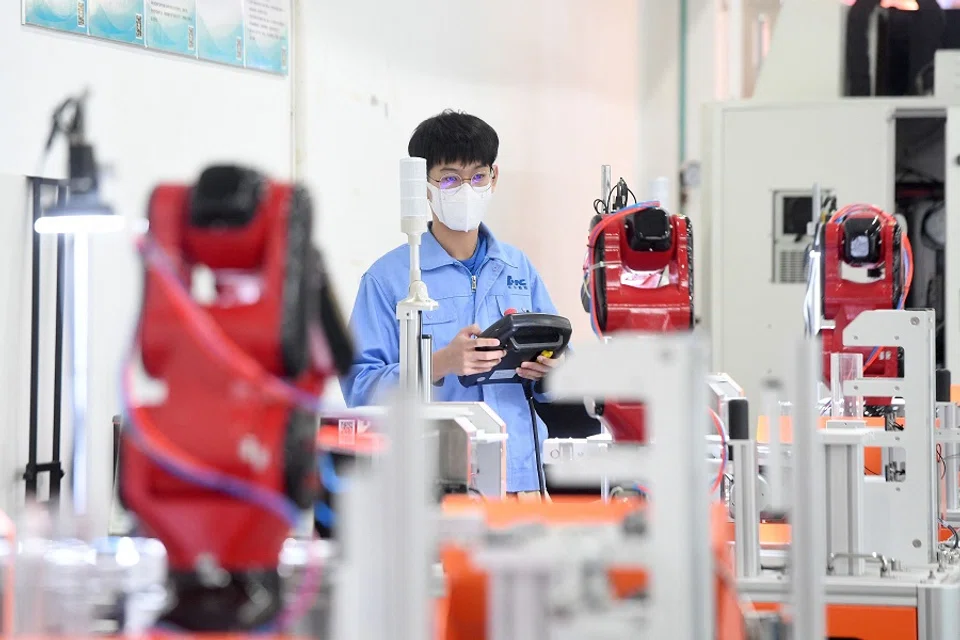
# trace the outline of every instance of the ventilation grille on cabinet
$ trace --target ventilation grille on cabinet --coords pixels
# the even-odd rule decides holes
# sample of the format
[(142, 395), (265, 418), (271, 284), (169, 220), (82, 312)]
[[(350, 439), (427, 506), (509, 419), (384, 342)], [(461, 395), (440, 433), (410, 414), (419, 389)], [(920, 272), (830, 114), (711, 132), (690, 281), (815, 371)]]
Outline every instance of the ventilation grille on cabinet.
[(784, 284), (801, 284), (806, 282), (805, 254), (805, 250), (785, 250), (781, 249), (778, 253), (777, 283)]
[[(771, 236), (772, 244), (772, 257), (770, 273), (770, 282), (774, 284), (795, 285), (806, 283), (806, 252), (812, 241), (811, 235), (814, 219), (814, 194), (812, 189), (805, 190), (778, 190), (773, 192), (773, 208)], [(835, 194), (833, 189), (820, 188), (820, 200), (823, 204), (833, 198)]]

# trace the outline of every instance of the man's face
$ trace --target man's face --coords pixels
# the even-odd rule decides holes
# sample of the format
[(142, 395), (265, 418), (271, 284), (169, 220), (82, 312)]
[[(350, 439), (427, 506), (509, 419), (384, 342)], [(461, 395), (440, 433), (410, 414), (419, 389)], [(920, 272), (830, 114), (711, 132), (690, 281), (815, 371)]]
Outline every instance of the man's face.
[(454, 191), (465, 185), (469, 185), (476, 189), (482, 189), (488, 187), (495, 189), (497, 178), (496, 166), (484, 165), (479, 163), (467, 164), (459, 162), (445, 162), (433, 167), (428, 173), (428, 181), (442, 191)]

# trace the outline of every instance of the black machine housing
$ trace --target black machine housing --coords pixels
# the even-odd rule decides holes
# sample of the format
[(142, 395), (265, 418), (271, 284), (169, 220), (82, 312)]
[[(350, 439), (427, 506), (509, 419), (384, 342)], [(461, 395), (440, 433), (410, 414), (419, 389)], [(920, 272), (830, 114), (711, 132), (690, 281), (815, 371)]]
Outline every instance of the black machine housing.
[(669, 214), (661, 208), (655, 208), (638, 212), (625, 216), (624, 225), (629, 245), (632, 250), (642, 252), (666, 252), (672, 248), (672, 228)]

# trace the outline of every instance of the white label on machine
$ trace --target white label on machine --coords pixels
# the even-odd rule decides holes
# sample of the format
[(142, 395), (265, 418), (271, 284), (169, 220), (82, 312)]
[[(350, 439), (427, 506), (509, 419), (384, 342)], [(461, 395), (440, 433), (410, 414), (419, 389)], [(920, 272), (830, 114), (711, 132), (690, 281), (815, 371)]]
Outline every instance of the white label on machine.
[(494, 380), (498, 380), (509, 379), (513, 378), (516, 374), (515, 370), (511, 369), (505, 369), (503, 370), (495, 371), (490, 374), (489, 379)]
[(353, 420), (342, 419), (338, 421), (338, 443), (341, 445), (351, 445), (355, 444), (356, 430), (356, 420)]

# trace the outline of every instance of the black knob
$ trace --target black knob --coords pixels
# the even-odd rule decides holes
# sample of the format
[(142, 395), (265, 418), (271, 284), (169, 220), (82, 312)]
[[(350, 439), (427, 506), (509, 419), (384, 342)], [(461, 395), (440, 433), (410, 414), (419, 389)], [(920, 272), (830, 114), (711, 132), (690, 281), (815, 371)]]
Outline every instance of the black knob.
[[(727, 416), (728, 420), (727, 424), (728, 436), (730, 441), (748, 441), (750, 437), (748, 402), (745, 398), (733, 398), (727, 401)], [(728, 446), (728, 459), (732, 461), (734, 458), (733, 446)]]
[(936, 372), (935, 382), (936, 396), (936, 402), (950, 402), (951, 396), (951, 386), (952, 384), (950, 371), (946, 369), (938, 369)]
[(743, 398), (733, 398), (727, 401), (728, 425), (729, 440), (750, 440), (749, 410), (748, 400)]

